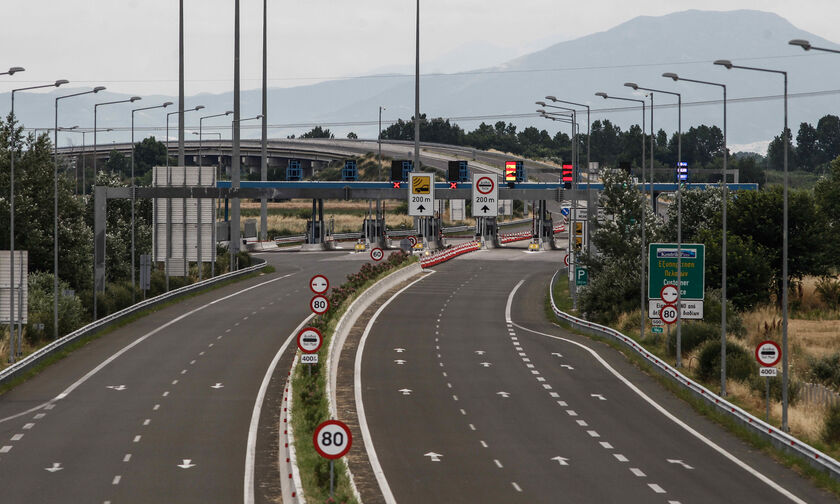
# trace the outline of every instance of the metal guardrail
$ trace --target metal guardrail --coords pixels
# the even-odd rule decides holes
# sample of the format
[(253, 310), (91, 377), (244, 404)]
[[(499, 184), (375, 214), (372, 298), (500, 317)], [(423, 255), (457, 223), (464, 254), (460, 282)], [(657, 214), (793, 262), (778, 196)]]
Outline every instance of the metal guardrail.
[[(306, 237), (305, 233), (300, 235), (296, 235), (277, 237), (272, 239), (278, 243), (291, 243), (304, 241)], [(453, 226), (441, 228), (443, 233), (458, 233), (473, 230), (475, 226), (467, 225)], [(413, 229), (407, 230), (394, 230), (386, 231), (387, 235), (393, 237), (403, 237), (417, 234), (417, 231)], [(338, 233), (332, 235), (333, 239), (338, 240), (347, 240), (358, 239), (362, 237), (362, 233)], [(516, 220), (498, 223), (498, 227), (503, 227), (526, 224), (531, 222), (531, 219), (520, 219)]]
[(769, 441), (775, 446), (798, 456), (815, 467), (824, 471), (835, 479), (840, 480), (840, 462), (793, 436), (765, 422), (721, 397), (702, 385), (692, 380), (648, 351), (631, 338), (616, 330), (568, 314), (558, 309), (553, 296), (553, 288), (558, 274), (566, 269), (561, 269), (553, 276), (549, 286), (550, 301), (554, 314), (578, 330), (602, 336), (610, 337), (630, 348), (652, 365), (654, 369), (663, 374), (711, 405), (717, 410), (737, 421), (755, 434)]
[(264, 259), (253, 258), (252, 260), (261, 262), (252, 266), (194, 283), (145, 300), (103, 317), (72, 332), (56, 340), (41, 348), (0, 372), (0, 384), (4, 383), (19, 375), (49, 355), (59, 350), (76, 340), (92, 334), (142, 310), (165, 302), (191, 292), (200, 290), (210, 285), (253, 272), (265, 267), (267, 263)]

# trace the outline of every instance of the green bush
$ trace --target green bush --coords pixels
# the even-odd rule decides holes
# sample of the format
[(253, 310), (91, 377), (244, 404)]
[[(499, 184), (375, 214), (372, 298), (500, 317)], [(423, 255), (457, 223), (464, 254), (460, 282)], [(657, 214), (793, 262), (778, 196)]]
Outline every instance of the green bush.
[(823, 277), (817, 282), (815, 290), (823, 302), (832, 310), (836, 310), (840, 305), (840, 279), (828, 277)]
[[(705, 342), (715, 339), (719, 340), (720, 332), (720, 327), (715, 325), (703, 322), (683, 322), (681, 333), (681, 352), (684, 354), (690, 352)], [(676, 327), (672, 326), (671, 332), (667, 344), (669, 355), (676, 355)]]
[[(28, 282), (29, 295), (28, 304), (28, 323), (26, 329), (26, 338), (29, 343), (36, 344), (41, 340), (53, 338), (54, 330), (54, 304), (53, 287), (54, 277), (51, 273), (39, 272), (29, 273)], [(59, 336), (62, 336), (84, 325), (87, 317), (80, 298), (74, 293), (70, 295), (70, 286), (66, 281), (59, 280), (59, 295), (58, 299), (59, 319)]]
[(819, 357), (810, 357), (808, 360), (810, 370), (808, 374), (808, 380), (821, 383), (827, 386), (836, 388), (840, 386), (840, 353), (836, 353), (831, 355)]
[[(710, 289), (705, 292), (704, 307), (704, 316), (703, 321), (712, 324), (717, 324), (720, 328), (721, 318), (721, 291), (718, 289)], [(727, 299), (727, 332), (743, 338), (746, 334), (746, 329), (743, 325), (742, 319), (735, 309), (731, 299)]]
[(840, 442), (840, 405), (832, 405), (829, 409), (826, 415), (822, 433), (822, 437), (824, 441), (832, 445), (837, 446)]
[[(742, 381), (747, 380), (758, 373), (757, 366), (754, 356), (740, 346), (730, 343), (726, 349), (726, 367), (727, 379)], [(705, 381), (711, 381), (719, 379), (721, 370), (720, 358), (721, 354), (720, 342), (719, 341), (707, 341), (702, 347), (698, 360), (698, 376)]]
[[(782, 402), (782, 376), (780, 374), (775, 377), (771, 377), (769, 381), (770, 385), (770, 395), (771, 399), (778, 402)], [(788, 400), (791, 405), (796, 404), (801, 396), (802, 385), (800, 381), (789, 380), (788, 387)], [(754, 374), (750, 379), (750, 386), (761, 397), (765, 396), (766, 378)]]

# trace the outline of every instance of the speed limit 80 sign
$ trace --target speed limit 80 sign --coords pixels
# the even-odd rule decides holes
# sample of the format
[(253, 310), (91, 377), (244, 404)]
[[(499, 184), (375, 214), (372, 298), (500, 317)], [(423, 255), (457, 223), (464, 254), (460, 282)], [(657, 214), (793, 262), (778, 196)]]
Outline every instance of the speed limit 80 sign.
[(317, 295), (312, 297), (310, 301), (310, 307), (312, 311), (316, 314), (320, 315), (326, 313), (329, 309), (330, 304), (328, 298), (322, 295)]
[(348, 426), (342, 422), (337, 420), (329, 420), (320, 424), (315, 430), (313, 436), (313, 443), (316, 450), (322, 457), (329, 459), (337, 459), (342, 457), (348, 453), (352, 444), (352, 435)]

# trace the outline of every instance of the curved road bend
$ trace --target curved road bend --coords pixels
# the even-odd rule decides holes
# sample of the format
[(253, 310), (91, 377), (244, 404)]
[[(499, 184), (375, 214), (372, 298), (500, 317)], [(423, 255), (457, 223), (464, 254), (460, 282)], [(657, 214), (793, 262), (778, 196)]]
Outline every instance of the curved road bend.
[[(372, 443), (388, 486), (399, 504), (436, 502), (581, 503), (818, 502), (836, 502), (835, 499), (699, 415), (608, 346), (568, 332), (545, 321), (545, 292), (561, 256), (549, 253), (529, 255), (522, 251), (475, 252), (436, 267), (439, 274), (431, 275), (399, 296), (380, 314), (366, 340), (361, 362), (362, 399)], [(510, 314), (511, 324), (506, 323), (506, 306), (513, 290)]]
[[(0, 398), (0, 501), (11, 503), (70, 502), (91, 503), (242, 502), (249, 428), (257, 394), (272, 359), (295, 328), (309, 315), (309, 278), (318, 272), (326, 275), (335, 286), (348, 274), (358, 270), (366, 254), (277, 252), (260, 254), (276, 268), (276, 272), (228, 285), (155, 312), (90, 343)], [(290, 344), (272, 379), (256, 435), (256, 502), (267, 502), (279, 495), (275, 463), (277, 455), (277, 413), (295, 344)], [(65, 398), (54, 399), (70, 389)]]

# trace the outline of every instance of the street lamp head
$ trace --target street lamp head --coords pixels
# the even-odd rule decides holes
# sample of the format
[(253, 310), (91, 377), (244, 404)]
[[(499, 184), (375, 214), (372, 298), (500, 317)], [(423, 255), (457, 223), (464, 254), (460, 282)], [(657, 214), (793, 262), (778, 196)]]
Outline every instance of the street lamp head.
[(639, 90), (639, 86), (635, 83), (631, 82), (627, 82), (623, 84), (625, 85), (623, 86), (629, 87), (635, 90)]
[(807, 51), (811, 49), (811, 45), (809, 41), (801, 39), (794, 39), (789, 41), (789, 45), (799, 46), (803, 49)]
[(713, 64), (723, 66), (728, 69), (732, 69), (733, 65), (731, 61), (729, 60), (717, 60), (713, 62), (715, 63)]
[(234, 114), (232, 113), (234, 112), (229, 110), (225, 112), (226, 117), (228, 115)]
[(162, 106), (164, 108), (168, 107), (168, 106), (173, 104), (173, 102), (169, 101), (168, 102), (164, 102)]
[(206, 108), (202, 105), (199, 105), (195, 107), (194, 110), (200, 110)]
[(679, 76), (675, 73), (667, 72), (662, 74), (662, 77), (670, 78), (674, 81), (678, 81), (679, 80)]
[(596, 92), (595, 95), (601, 97), (605, 99), (609, 98), (608, 97), (607, 93), (603, 92)]
[(129, 102), (133, 103), (133, 102), (141, 100), (143, 98), (136, 96), (134, 96), (129, 99)]
[(546, 105), (546, 103), (542, 101), (536, 101), (535, 104), (541, 106), (541, 107), (545, 107)]
[(545, 99), (553, 101), (557, 101), (557, 98), (554, 96), (548, 95), (550, 96), (546, 96)]
[(8, 71), (8, 75), (13, 75), (18, 72), (22, 72), (26, 70), (22, 67), (11, 67)]
[(97, 93), (106, 89), (106, 87), (102, 86), (98, 86), (94, 88), (93, 89), (93, 93)]
[(55, 82), (54, 84), (56, 88), (64, 84), (68, 84), (69, 82), (69, 81), (65, 79), (61, 79), (56, 81)]
[(255, 119), (262, 119), (264, 116), (261, 114), (260, 114), (256, 116)]
[(547, 112), (543, 109), (537, 109), (536, 112), (543, 115), (547, 114)]

